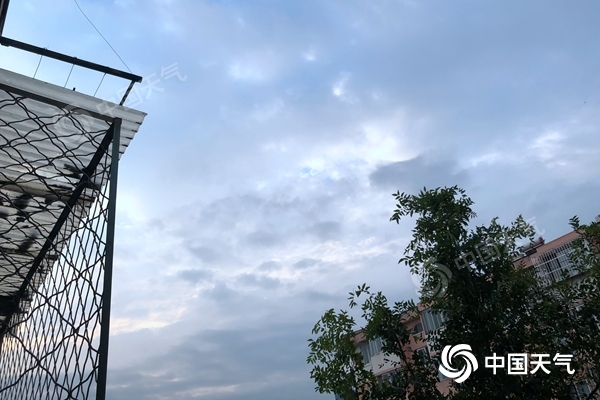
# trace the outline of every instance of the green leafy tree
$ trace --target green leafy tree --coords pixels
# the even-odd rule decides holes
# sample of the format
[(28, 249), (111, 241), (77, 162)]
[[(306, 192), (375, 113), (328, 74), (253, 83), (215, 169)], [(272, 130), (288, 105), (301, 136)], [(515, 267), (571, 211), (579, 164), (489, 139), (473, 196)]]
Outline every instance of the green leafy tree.
[[(332, 309), (327, 311), (313, 329), (313, 334), (318, 335), (317, 339), (309, 339), (310, 354), (307, 361), (314, 365), (311, 376), (317, 384), (317, 390), (321, 393), (336, 393), (346, 400), (373, 400), (377, 399), (398, 400), (410, 399), (415, 400), (433, 400), (446, 398), (436, 389), (437, 371), (433, 363), (407, 348), (412, 333), (406, 327), (403, 322), (418, 310), (412, 301), (397, 302), (390, 307), (386, 298), (381, 292), (371, 293), (369, 287), (362, 285), (354, 292), (350, 292), (350, 309), (358, 306), (357, 299), (364, 295), (366, 299), (361, 303), (362, 318), (369, 322), (361, 332), (368, 339), (381, 338), (383, 343), (382, 351), (389, 356), (386, 360), (403, 366), (401, 373), (393, 374), (389, 381), (378, 383), (374, 375), (370, 370), (366, 370), (362, 354), (356, 350), (356, 321), (345, 311), (336, 312)], [(400, 361), (393, 361), (392, 355), (396, 356)]]
[(560, 289), (564, 298), (569, 299), (576, 305), (576, 312), (569, 312), (567, 316), (571, 329), (565, 339), (565, 343), (577, 356), (579, 370), (584, 372), (585, 377), (591, 384), (591, 391), (587, 399), (600, 398), (600, 378), (598, 372), (600, 360), (600, 318), (599, 314), (600, 306), (600, 223), (596, 222), (586, 225), (580, 223), (579, 219), (575, 216), (570, 221), (570, 226), (581, 236), (573, 242), (573, 253), (570, 258), (580, 272), (585, 273), (584, 278), (575, 285), (559, 285)]
[[(365, 284), (350, 296), (350, 308), (358, 307), (357, 299), (364, 293), (366, 298), (361, 305), (365, 336), (369, 339), (380, 337), (384, 340), (383, 352), (392, 359), (399, 359), (400, 372), (389, 382), (378, 383), (372, 373), (364, 369), (364, 363), (354, 341), (356, 322), (344, 311), (329, 310), (312, 331), (318, 338), (309, 340), (310, 354), (307, 361), (314, 366), (311, 375), (321, 393), (338, 393), (345, 399), (497, 399), (571, 399), (575, 384), (582, 379), (592, 380), (592, 391), (586, 399), (593, 399), (598, 390), (596, 367), (599, 359), (598, 312), (600, 301), (598, 290), (600, 231), (598, 224), (580, 225), (576, 217), (571, 220), (572, 227), (582, 235), (573, 245), (572, 262), (580, 268), (584, 276), (576, 282), (568, 279), (549, 285), (537, 279), (533, 269), (514, 264), (520, 255), (519, 243), (533, 240), (534, 229), (521, 217), (508, 226), (500, 225), (496, 217), (487, 225), (469, 227), (476, 215), (472, 209), (473, 202), (460, 187), (423, 190), (417, 195), (394, 193), (397, 205), (390, 220), (400, 223), (404, 218), (416, 216), (413, 238), (406, 248), (400, 261), (414, 274), (418, 274), (423, 284), (421, 302), (444, 316), (445, 321), (441, 329), (429, 333), (428, 340), (434, 349), (440, 351), (446, 345), (469, 344), (480, 366), (462, 383), (453, 382), (450, 393), (443, 396), (436, 389), (438, 359), (423, 359), (408, 350), (409, 333), (403, 323), (406, 317), (419, 311), (412, 302), (398, 302), (390, 307), (383, 293), (371, 293)], [(494, 355), (525, 354), (548, 354), (544, 361), (551, 361), (556, 354), (575, 354), (571, 364), (575, 374), (568, 374), (565, 366), (551, 364), (533, 374), (509, 375), (503, 367), (494, 374), (492, 368), (485, 368), (485, 357)], [(455, 367), (461, 368), (463, 360), (458, 358)]]

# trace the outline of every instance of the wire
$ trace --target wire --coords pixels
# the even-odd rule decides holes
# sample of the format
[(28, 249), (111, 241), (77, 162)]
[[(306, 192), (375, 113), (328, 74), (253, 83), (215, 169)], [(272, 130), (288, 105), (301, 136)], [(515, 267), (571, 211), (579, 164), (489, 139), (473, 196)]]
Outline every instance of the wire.
[(66, 87), (67, 84), (70, 78), (72, 72), (75, 65), (73, 63), (68, 76), (64, 86), (62, 87)]
[(34, 79), (36, 76), (41, 63), (43, 56), (44, 55), (40, 54), (40, 58), (33, 77)]
[(95, 97), (104, 79), (106, 75), (106, 74), (105, 72), (95, 92), (94, 93), (93, 97)]
[(124, 61), (119, 55), (117, 52), (108, 41), (96, 27), (93, 23), (87, 16), (80, 6), (77, 0), (73, 0), (82, 14), (88, 21), (92, 26), (108, 45), (115, 54), (125, 66), (130, 73), (132, 73), (132, 72)]

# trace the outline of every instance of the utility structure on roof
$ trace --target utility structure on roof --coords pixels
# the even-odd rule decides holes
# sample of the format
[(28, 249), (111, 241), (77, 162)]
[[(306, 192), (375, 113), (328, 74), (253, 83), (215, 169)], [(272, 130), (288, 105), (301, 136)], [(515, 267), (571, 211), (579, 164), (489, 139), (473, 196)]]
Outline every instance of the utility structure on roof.
[(9, 0), (0, 0), (0, 44), (16, 48), (129, 80), (129, 87), (119, 105), (9, 71), (0, 69), (0, 399), (105, 399), (106, 386), (118, 162), (147, 114), (122, 106), (135, 81), (140, 83), (141, 77), (20, 42), (3, 36)]

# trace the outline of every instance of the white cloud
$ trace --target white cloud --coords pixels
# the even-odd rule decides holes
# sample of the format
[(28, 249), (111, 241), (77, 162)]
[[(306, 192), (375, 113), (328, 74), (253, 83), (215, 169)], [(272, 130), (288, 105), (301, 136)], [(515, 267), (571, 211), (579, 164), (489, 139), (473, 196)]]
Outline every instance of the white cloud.
[(309, 62), (313, 62), (317, 60), (317, 57), (315, 49), (312, 47), (311, 47), (304, 53), (303, 54), (303, 59)]
[(284, 101), (279, 98), (273, 101), (261, 106), (255, 106), (251, 117), (260, 122), (264, 122), (275, 117), (284, 109), (285, 105)]
[(356, 131), (344, 136), (342, 140), (312, 150), (303, 161), (301, 165), (314, 173), (319, 170), (334, 178), (347, 175), (351, 171), (359, 176), (366, 174), (383, 162), (392, 162), (408, 160), (414, 158), (423, 150), (421, 145), (413, 140), (421, 132), (427, 129), (427, 124), (418, 118), (412, 122), (403, 110), (397, 110), (384, 117), (367, 119), (363, 122), (357, 122), (355, 126)]
[(557, 157), (562, 156), (563, 147), (561, 144), (565, 138), (560, 132), (554, 131), (549, 131), (537, 137), (530, 146), (531, 154), (546, 163), (555, 161)]
[(265, 77), (263, 71), (260, 66), (252, 63), (247, 63), (237, 62), (229, 66), (229, 73), (231, 77), (237, 80), (254, 82), (258, 82), (262, 81)]
[(351, 73), (343, 72), (338, 80), (333, 84), (332, 89), (332, 94), (339, 99), (344, 102), (352, 104), (359, 101), (358, 97), (357, 97), (348, 90), (347, 86), (351, 76)]

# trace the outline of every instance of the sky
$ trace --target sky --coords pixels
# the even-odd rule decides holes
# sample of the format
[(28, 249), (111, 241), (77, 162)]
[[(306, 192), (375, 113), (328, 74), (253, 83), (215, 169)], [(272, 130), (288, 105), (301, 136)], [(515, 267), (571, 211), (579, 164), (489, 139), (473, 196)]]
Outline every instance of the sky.
[[(327, 308), (346, 309), (348, 292), (364, 282), (386, 294), (391, 301), (417, 299), (417, 285), (406, 267), (397, 263), (411, 237), (412, 221), (390, 222), (396, 191), (416, 194), (421, 188), (460, 185), (474, 201), (475, 224), (486, 224), (496, 215), (504, 225), (523, 215), (547, 241), (569, 232), (568, 219), (577, 214), (586, 223), (600, 213), (600, 74), (600, 3), (592, 1), (342, 0), (78, 0), (78, 4), (126, 63), (127, 68), (80, 12), (73, 0), (12, 0), (3, 35), (145, 77), (125, 104), (149, 114), (120, 162), (108, 395), (112, 399), (252, 399), (334, 399), (315, 392), (306, 360), (311, 329)], [(63, 86), (109, 100), (120, 98), (128, 82), (75, 68), (69, 77), (70, 65), (1, 47), (0, 67)]]

